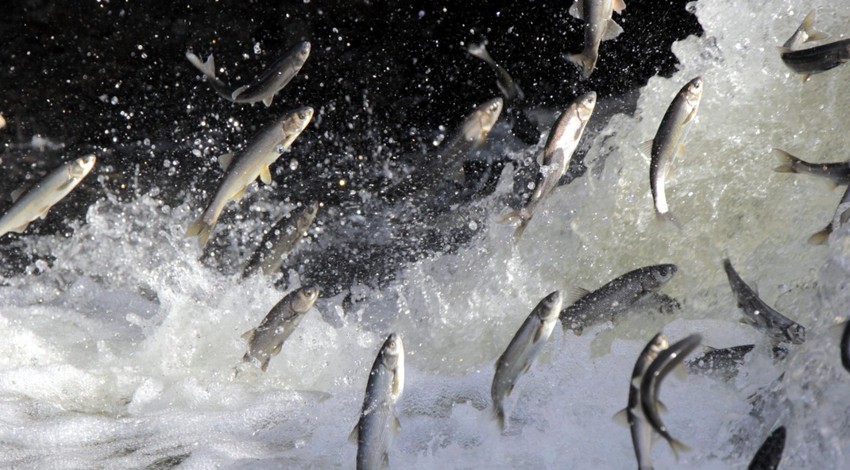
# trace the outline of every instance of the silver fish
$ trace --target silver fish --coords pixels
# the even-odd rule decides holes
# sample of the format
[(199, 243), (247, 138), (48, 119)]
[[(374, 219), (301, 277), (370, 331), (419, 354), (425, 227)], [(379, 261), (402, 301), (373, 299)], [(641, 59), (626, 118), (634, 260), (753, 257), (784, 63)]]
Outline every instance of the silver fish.
[[(727, 381), (737, 376), (739, 367), (744, 363), (746, 355), (750, 353), (756, 346), (752, 344), (750, 344), (718, 349), (706, 346), (702, 354), (686, 362), (689, 371), (715, 377)], [(771, 355), (774, 360), (781, 360), (785, 358), (788, 350), (780, 346), (774, 346), (771, 351)]]
[(401, 338), (397, 333), (391, 333), (381, 348), (373, 364), (369, 377), (359, 419), (348, 440), (357, 443), (356, 470), (378, 469), (385, 468), (388, 464), (388, 449), (391, 437), (390, 430), (397, 431), (400, 425), (394, 409), (403, 392), (404, 382), (404, 350)]
[[(671, 279), (677, 271), (677, 266), (673, 264), (663, 264), (643, 267), (633, 270), (611, 281), (593, 292), (581, 291), (580, 296), (575, 302), (561, 311), (559, 317), (565, 332), (570, 328), (577, 336), (582, 334), (583, 329), (607, 321), (615, 321), (618, 314), (627, 310), (641, 299), (651, 294)], [(671, 298), (658, 294), (659, 299), (665, 308), (677, 308), (678, 304)]]
[(803, 75), (804, 83), (813, 74), (824, 72), (850, 61), (850, 39), (845, 39), (834, 42), (809, 48), (783, 52), (779, 55), (787, 67), (796, 73)]
[(568, 12), (573, 16), (585, 21), (584, 34), (584, 50), (579, 54), (570, 55), (568, 59), (582, 69), (584, 78), (589, 78), (595, 67), (598, 57), (599, 48), (602, 41), (613, 39), (624, 31), (612, 18), (613, 12), (621, 13), (625, 8), (624, 0), (576, 0)]
[(438, 159), (443, 170), (454, 180), (461, 183), (464, 181), (463, 168), (464, 157), (470, 152), (481, 146), (484, 142), (496, 123), (503, 109), (503, 98), (493, 98), (476, 107), (464, 120), (453, 137), (445, 147), (438, 152)]
[(659, 218), (668, 217), (669, 210), (665, 190), (666, 179), (675, 158), (682, 150), (685, 139), (698, 110), (703, 91), (703, 82), (700, 77), (696, 77), (683, 87), (671, 103), (664, 116), (653, 140), (644, 143), (644, 147), (649, 145), (651, 158), (650, 171), (650, 185), (656, 214)]
[(781, 149), (775, 148), (772, 150), (778, 155), (781, 164), (773, 169), (777, 172), (807, 174), (827, 179), (837, 185), (843, 185), (850, 184), (850, 162), (818, 163), (813, 163), (807, 162)]
[(269, 312), (264, 318), (259, 326), (244, 333), (242, 337), (248, 344), (248, 350), (243, 357), (243, 362), (258, 363), (262, 371), (266, 371), (271, 357), (280, 353), (283, 343), (293, 332), (303, 317), (313, 306), (318, 298), (319, 289), (315, 287), (304, 287), (293, 291), (282, 298)]
[(282, 219), (267, 232), (254, 252), (246, 263), (242, 271), (242, 277), (246, 277), (254, 273), (260, 267), (265, 275), (271, 275), (280, 269), (283, 256), (290, 252), (306, 233), (316, 216), (319, 204), (315, 202), (303, 207), (289, 216)]
[(215, 91), (227, 100), (237, 103), (253, 103), (261, 101), (268, 107), (272, 104), (275, 95), (288, 84), (301, 69), (309, 56), (311, 48), (310, 43), (305, 41), (297, 45), (277, 60), (252, 83), (232, 90), (223, 82), (216, 78), (214, 60), (212, 53), (203, 64), (194, 53), (187, 51), (186, 57), (207, 79)]
[(650, 365), (655, 360), (659, 353), (668, 347), (668, 342), (664, 334), (658, 333), (647, 344), (639, 355), (634, 367), (630, 382), (628, 406), (613, 417), (618, 421), (624, 420), (629, 426), (639, 470), (652, 470), (651, 452), (652, 438), (652, 428), (643, 413), (640, 400), (640, 387), (642, 379)]
[(815, 11), (811, 10), (807, 15), (801, 24), (795, 32), (783, 45), (780, 49), (783, 52), (797, 50), (805, 43), (809, 41), (815, 41), (825, 39), (829, 36), (824, 33), (813, 30), (814, 25)]
[(39, 218), (44, 219), (51, 208), (71, 192), (94, 167), (96, 160), (95, 155), (86, 155), (61, 165), (24, 193), (16, 191), (12, 194), (13, 204), (9, 210), (0, 218), (0, 237), (9, 232), (23, 233), (30, 223)]
[(467, 52), (471, 55), (480, 59), (487, 63), (495, 72), (497, 76), (497, 85), (499, 89), (505, 97), (508, 102), (519, 101), (524, 100), (524, 94), (518, 85), (511, 76), (505, 69), (495, 62), (486, 49), (487, 42), (485, 41), (480, 44), (470, 44), (467, 48)]
[(686, 445), (672, 437), (661, 420), (659, 413), (658, 391), (664, 378), (673, 368), (682, 363), (684, 358), (700, 345), (702, 338), (700, 334), (693, 334), (661, 351), (648, 368), (641, 379), (639, 392), (642, 412), (654, 430), (668, 441), (677, 459), (679, 451), (685, 451), (689, 450)]
[(784, 316), (769, 306), (758, 297), (757, 293), (744, 282), (732, 266), (729, 259), (724, 259), (723, 263), (731, 289), (738, 303), (738, 307), (742, 309), (746, 315), (743, 322), (750, 324), (775, 340), (781, 342), (789, 342), (795, 344), (802, 344), (805, 340), (805, 328), (801, 325)]
[(557, 186), (561, 178), (568, 169), (573, 154), (579, 143), (584, 130), (594, 110), (597, 100), (597, 94), (591, 91), (581, 96), (566, 109), (557, 120), (553, 129), (550, 133), (544, 148), (542, 164), (535, 184), (535, 188), (525, 205), (521, 210), (513, 212), (503, 217), (502, 221), (519, 218), (520, 223), (514, 234), (514, 242), (518, 241), (531, 219), (537, 207)]
[(271, 183), (270, 165), (274, 163), (281, 154), (286, 151), (306, 127), (313, 115), (313, 107), (301, 107), (286, 113), (259, 132), (249, 145), (236, 156), (226, 155), (220, 159), (222, 166), (226, 171), (224, 179), (211, 203), (193, 224), (186, 230), (186, 236), (198, 236), (199, 246), (204, 247), (227, 202), (241, 199), (246, 188), (259, 177), (266, 185)]
[(786, 437), (786, 427), (780, 426), (771, 433), (766, 439), (753, 458), (747, 470), (775, 470), (778, 468), (784, 449)]
[(519, 377), (528, 370), (536, 357), (541, 351), (552, 332), (562, 305), (562, 298), (559, 290), (551, 293), (539, 302), (523, 323), (504, 352), (496, 362), (496, 369), (491, 387), (491, 395), (495, 414), (501, 430), (505, 428), (504, 399), (510, 395)]

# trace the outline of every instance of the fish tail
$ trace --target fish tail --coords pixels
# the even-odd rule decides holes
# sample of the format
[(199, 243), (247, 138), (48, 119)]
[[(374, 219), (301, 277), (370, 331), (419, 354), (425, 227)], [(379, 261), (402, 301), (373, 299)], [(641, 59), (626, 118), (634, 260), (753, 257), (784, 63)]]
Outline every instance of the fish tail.
[(807, 36), (807, 38), (805, 42), (814, 41), (825, 39), (828, 37), (828, 34), (814, 30), (814, 15), (815, 11), (813, 10), (807, 14), (801, 25)]
[(194, 66), (206, 76), (212, 79), (215, 79), (215, 68), (213, 54), (210, 54), (206, 61), (202, 63), (197, 55), (189, 51), (187, 51), (185, 55), (192, 65)]
[(668, 441), (674, 454), (677, 463), (679, 459), (679, 452), (688, 452), (691, 450), (690, 447), (674, 438), (670, 437)]
[(579, 54), (572, 54), (567, 57), (568, 60), (582, 69), (583, 75), (584, 78), (588, 78), (592, 73), (595, 67), (596, 59), (584, 53)]
[(204, 248), (207, 243), (215, 223), (216, 222), (208, 222), (205, 218), (203, 213), (196, 221), (187, 228), (185, 235), (186, 237), (197, 236), (200, 248)]
[(783, 150), (774, 147), (773, 151), (778, 157), (780, 161), (780, 165), (774, 168), (774, 171), (782, 173), (797, 173), (796, 169), (800, 159)]
[(832, 223), (831, 223), (825, 227), (825, 228), (809, 237), (808, 241), (810, 244), (819, 245), (825, 244), (827, 242), (828, 238), (832, 231)]
[(528, 225), (532, 217), (521, 217), (520, 223), (515, 232), (513, 238), (513, 242), (516, 243), (520, 240), (521, 237)]
[(656, 224), (660, 226), (672, 225), (680, 231), (682, 231), (683, 227), (676, 217), (669, 211), (663, 212), (656, 210)]
[(492, 58), (486, 49), (486, 42), (482, 42), (481, 44), (470, 44), (467, 50), (468, 53), (488, 63), (492, 63), (494, 62)]

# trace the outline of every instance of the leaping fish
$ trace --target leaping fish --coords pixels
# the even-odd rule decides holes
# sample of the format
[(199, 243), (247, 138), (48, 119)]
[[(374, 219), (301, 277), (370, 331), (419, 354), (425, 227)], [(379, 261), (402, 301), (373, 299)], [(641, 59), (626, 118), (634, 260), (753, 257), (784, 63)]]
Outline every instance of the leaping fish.
[(559, 290), (551, 293), (539, 302), (520, 327), (504, 352), (496, 362), (496, 368), (491, 387), (491, 396), (496, 418), (501, 429), (505, 429), (505, 421), (504, 400), (510, 395), (520, 376), (529, 370), (530, 366), (545, 344), (552, 332), (562, 305), (562, 298)]
[(566, 109), (558, 119), (548, 137), (544, 148), (542, 164), (536, 181), (534, 190), (523, 208), (518, 211), (514, 211), (501, 218), (502, 222), (518, 218), (520, 223), (514, 234), (514, 242), (518, 241), (532, 218), (537, 207), (557, 186), (561, 178), (569, 167), (571, 158), (581, 139), (584, 130), (594, 110), (597, 99), (596, 93), (591, 91), (581, 96)]
[(642, 377), (639, 392), (642, 412), (654, 430), (668, 441), (677, 459), (679, 451), (687, 451), (688, 447), (671, 436), (660, 417), (658, 395), (661, 383), (666, 375), (675, 367), (682, 364), (683, 359), (699, 346), (702, 340), (701, 334), (693, 334), (659, 352)]
[(199, 246), (204, 247), (227, 202), (241, 199), (246, 188), (259, 177), (266, 184), (270, 184), (272, 180), (269, 166), (274, 163), (281, 154), (286, 151), (305, 128), (313, 116), (313, 107), (301, 107), (284, 114), (259, 132), (249, 145), (236, 156), (226, 155), (219, 159), (226, 172), (225, 177), (212, 201), (206, 209), (186, 231), (186, 236), (198, 236)]
[(602, 41), (616, 38), (623, 30), (612, 18), (613, 12), (621, 13), (625, 8), (624, 0), (576, 0), (569, 10), (570, 15), (585, 21), (584, 34), (584, 48), (581, 53), (568, 56), (570, 61), (581, 67), (584, 78), (589, 78), (595, 68), (598, 57), (599, 48)]
[(400, 335), (392, 333), (388, 337), (381, 348), (371, 368), (359, 419), (348, 439), (357, 443), (356, 470), (383, 469), (388, 465), (388, 449), (392, 435), (400, 427), (396, 416), (395, 407), (403, 393), (404, 381), (404, 349)]
[(49, 210), (71, 192), (94, 167), (96, 160), (95, 155), (86, 155), (61, 165), (24, 193), (17, 191), (13, 192), (12, 197), (14, 203), (11, 207), (0, 219), (0, 237), (9, 232), (23, 233), (30, 223), (39, 218), (44, 219), (47, 215)]
[(650, 171), (650, 184), (656, 215), (660, 219), (672, 219), (667, 201), (665, 189), (666, 179), (675, 158), (682, 151), (685, 139), (698, 110), (703, 91), (703, 82), (700, 77), (696, 77), (686, 84), (678, 93), (668, 108), (653, 139), (644, 143), (644, 147), (649, 146), (651, 158)]
[(524, 99), (524, 94), (518, 85), (508, 72), (502, 67), (492, 58), (486, 49), (487, 41), (477, 44), (471, 44), (466, 48), (469, 54), (482, 60), (488, 64), (493, 69), (497, 76), (497, 86), (504, 96), (507, 102), (520, 101)]
[(205, 62), (201, 62), (200, 58), (190, 51), (186, 51), (186, 57), (207, 79), (215, 91), (224, 98), (235, 103), (247, 103), (252, 104), (261, 100), (268, 108), (272, 103), (275, 95), (287, 85), (301, 69), (309, 56), (311, 48), (310, 43), (305, 41), (295, 46), (289, 51), (278, 59), (253, 82), (233, 90), (215, 76), (215, 65), (213, 56), (211, 53)]

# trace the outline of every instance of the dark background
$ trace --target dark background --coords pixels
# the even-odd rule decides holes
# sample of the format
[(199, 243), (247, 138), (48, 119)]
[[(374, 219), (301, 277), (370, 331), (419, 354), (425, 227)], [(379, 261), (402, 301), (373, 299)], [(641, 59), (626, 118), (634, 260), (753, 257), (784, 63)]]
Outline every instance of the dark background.
[[(545, 129), (530, 128), (523, 112), (540, 107), (561, 110), (579, 94), (594, 89), (602, 99), (623, 97), (657, 74), (669, 76), (677, 65), (669, 47), (673, 41), (702, 32), (695, 18), (685, 10), (686, 1), (629, 1), (623, 16), (613, 16), (626, 33), (602, 44), (596, 70), (587, 81), (564, 56), (582, 51), (583, 22), (568, 15), (569, 1), (418, 2), (304, 1), (141, 2), (107, 1), (54, 2), (27, 0), (4, 5), (0, 23), (0, 111), (9, 124), (1, 131), (0, 211), (9, 205), (6, 195), (28, 180), (37, 180), (60, 162), (93, 151), (99, 156), (94, 178), (90, 176), (42, 223), (32, 225), (28, 233), (62, 230), (68, 217), (78, 217), (107, 189), (123, 200), (156, 187), (162, 198), (174, 205), (193, 197), (198, 207), (206, 201), (201, 191), (214, 192), (221, 177), (214, 157), (243, 145), (257, 129), (292, 107), (309, 104), (317, 110), (311, 125), (272, 169), (277, 190), (270, 196), (298, 203), (319, 200), (325, 205), (316, 223), (327, 224), (335, 212), (326, 209), (357, 203), (357, 190), (378, 191), (383, 184), (381, 168), (404, 154), (428, 152), (442, 125), (448, 134), (474, 106), (499, 94), (493, 72), (485, 63), (466, 54), (464, 45), (487, 38), (490, 55), (510, 72), (525, 93), (525, 100), (503, 113), (503, 121), (513, 122), (517, 142), (536, 143)], [(233, 104), (218, 97), (183, 56), (190, 49), (203, 58), (214, 52), (220, 79), (232, 86), (248, 83), (281, 54), (303, 39), (312, 42), (312, 54), (298, 76), (277, 96), (271, 107)], [(471, 235), (408, 246), (325, 250), (322, 256), (341, 257), (352, 266), (349, 270), (330, 259), (298, 266), (307, 280), (317, 282), (333, 293), (356, 281), (383, 280), (396, 263), (381, 261), (391, 248), (400, 263), (468, 241)], [(30, 145), (35, 134), (65, 145), (60, 149), (40, 149)], [(5, 248), (6, 257), (24, 265), (29, 258)], [(293, 158), (300, 164), (293, 172), (286, 163)], [(0, 245), (10, 244), (18, 235), (7, 235)], [(336, 264), (333, 272), (321, 267)]]

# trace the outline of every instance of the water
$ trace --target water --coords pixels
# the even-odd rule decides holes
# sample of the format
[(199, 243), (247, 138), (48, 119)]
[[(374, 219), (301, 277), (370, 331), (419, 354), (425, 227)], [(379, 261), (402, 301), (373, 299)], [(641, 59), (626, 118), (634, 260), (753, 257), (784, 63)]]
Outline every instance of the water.
[[(399, 411), (402, 428), (389, 453), (392, 468), (632, 468), (635, 464), (629, 433), (610, 419), (626, 403), (630, 371), (645, 342), (661, 329), (673, 341), (698, 331), (715, 348), (754, 342), (759, 346), (730, 384), (699, 376), (665, 381), (661, 394), (670, 411), (663, 417), (672, 434), (693, 448), (677, 464), (663, 440), (652, 451), (657, 467), (744, 468), (770, 430), (783, 423), (788, 429), (784, 468), (836, 468), (850, 449), (848, 375), (840, 366), (836, 339), (828, 327), (850, 307), (850, 239), (847, 228), (836, 233), (826, 247), (808, 245), (805, 240), (827, 223), (841, 194), (810, 177), (775, 173), (771, 147), (780, 147), (813, 161), (839, 161), (849, 146), (847, 65), (813, 77), (806, 83), (783, 66), (775, 46), (785, 42), (811, 7), (818, 9), (817, 29), (838, 37), (850, 19), (850, 7), (839, 2), (775, 0), (759, 7), (704, 0), (694, 6), (706, 36), (689, 38), (673, 46), (682, 66), (672, 78), (653, 78), (641, 92), (635, 116), (618, 115), (591, 141), (586, 175), (556, 190), (540, 209), (519, 244), (511, 245), (513, 227), (495, 223), (514, 184), (511, 164), (505, 169), (496, 193), (457, 212), (477, 237), (457, 250), (408, 263), (385, 288), (361, 283), (322, 301), (303, 321), (265, 372), (233, 373), (246, 349), (239, 335), (255, 326), (284, 293), (271, 280), (255, 277), (240, 282), (233, 267), (216, 272), (182, 233), (201, 208), (194, 204), (169, 205), (150, 192), (128, 202), (104, 195), (67, 234), (26, 236), (18, 243), (35, 257), (26, 274), (5, 279), (0, 296), (0, 465), (6, 467), (77, 468), (212, 468), (351, 468), (356, 450), (346, 439), (356, 420), (370, 366), (387, 330), (402, 332), (407, 352), (407, 379)], [(579, 337), (557, 331), (508, 401), (509, 431), (499, 434), (488, 405), (494, 363), (535, 303), (553, 289), (596, 288), (632, 268), (674, 261), (681, 270), (663, 290), (683, 303), (675, 317), (638, 309), (621, 323), (592, 328)], [(636, 148), (653, 135), (668, 103), (683, 84), (698, 74), (705, 79), (705, 92), (697, 119), (667, 191), (672, 209), (683, 223), (683, 231), (656, 225), (648, 186), (648, 161)], [(763, 335), (741, 323), (720, 262), (728, 255), (744, 279), (757, 285), (764, 300), (807, 327), (807, 343), (792, 349), (784, 364), (771, 364)], [(346, 239), (329, 231), (357, 231), (356, 224), (327, 224), (317, 229), (314, 250)], [(234, 259), (243, 254), (237, 242), (221, 248)], [(247, 215), (234, 232), (257, 230)], [(301, 282), (293, 270), (285, 275), (292, 288)], [(756, 413), (747, 397), (760, 396)]]

